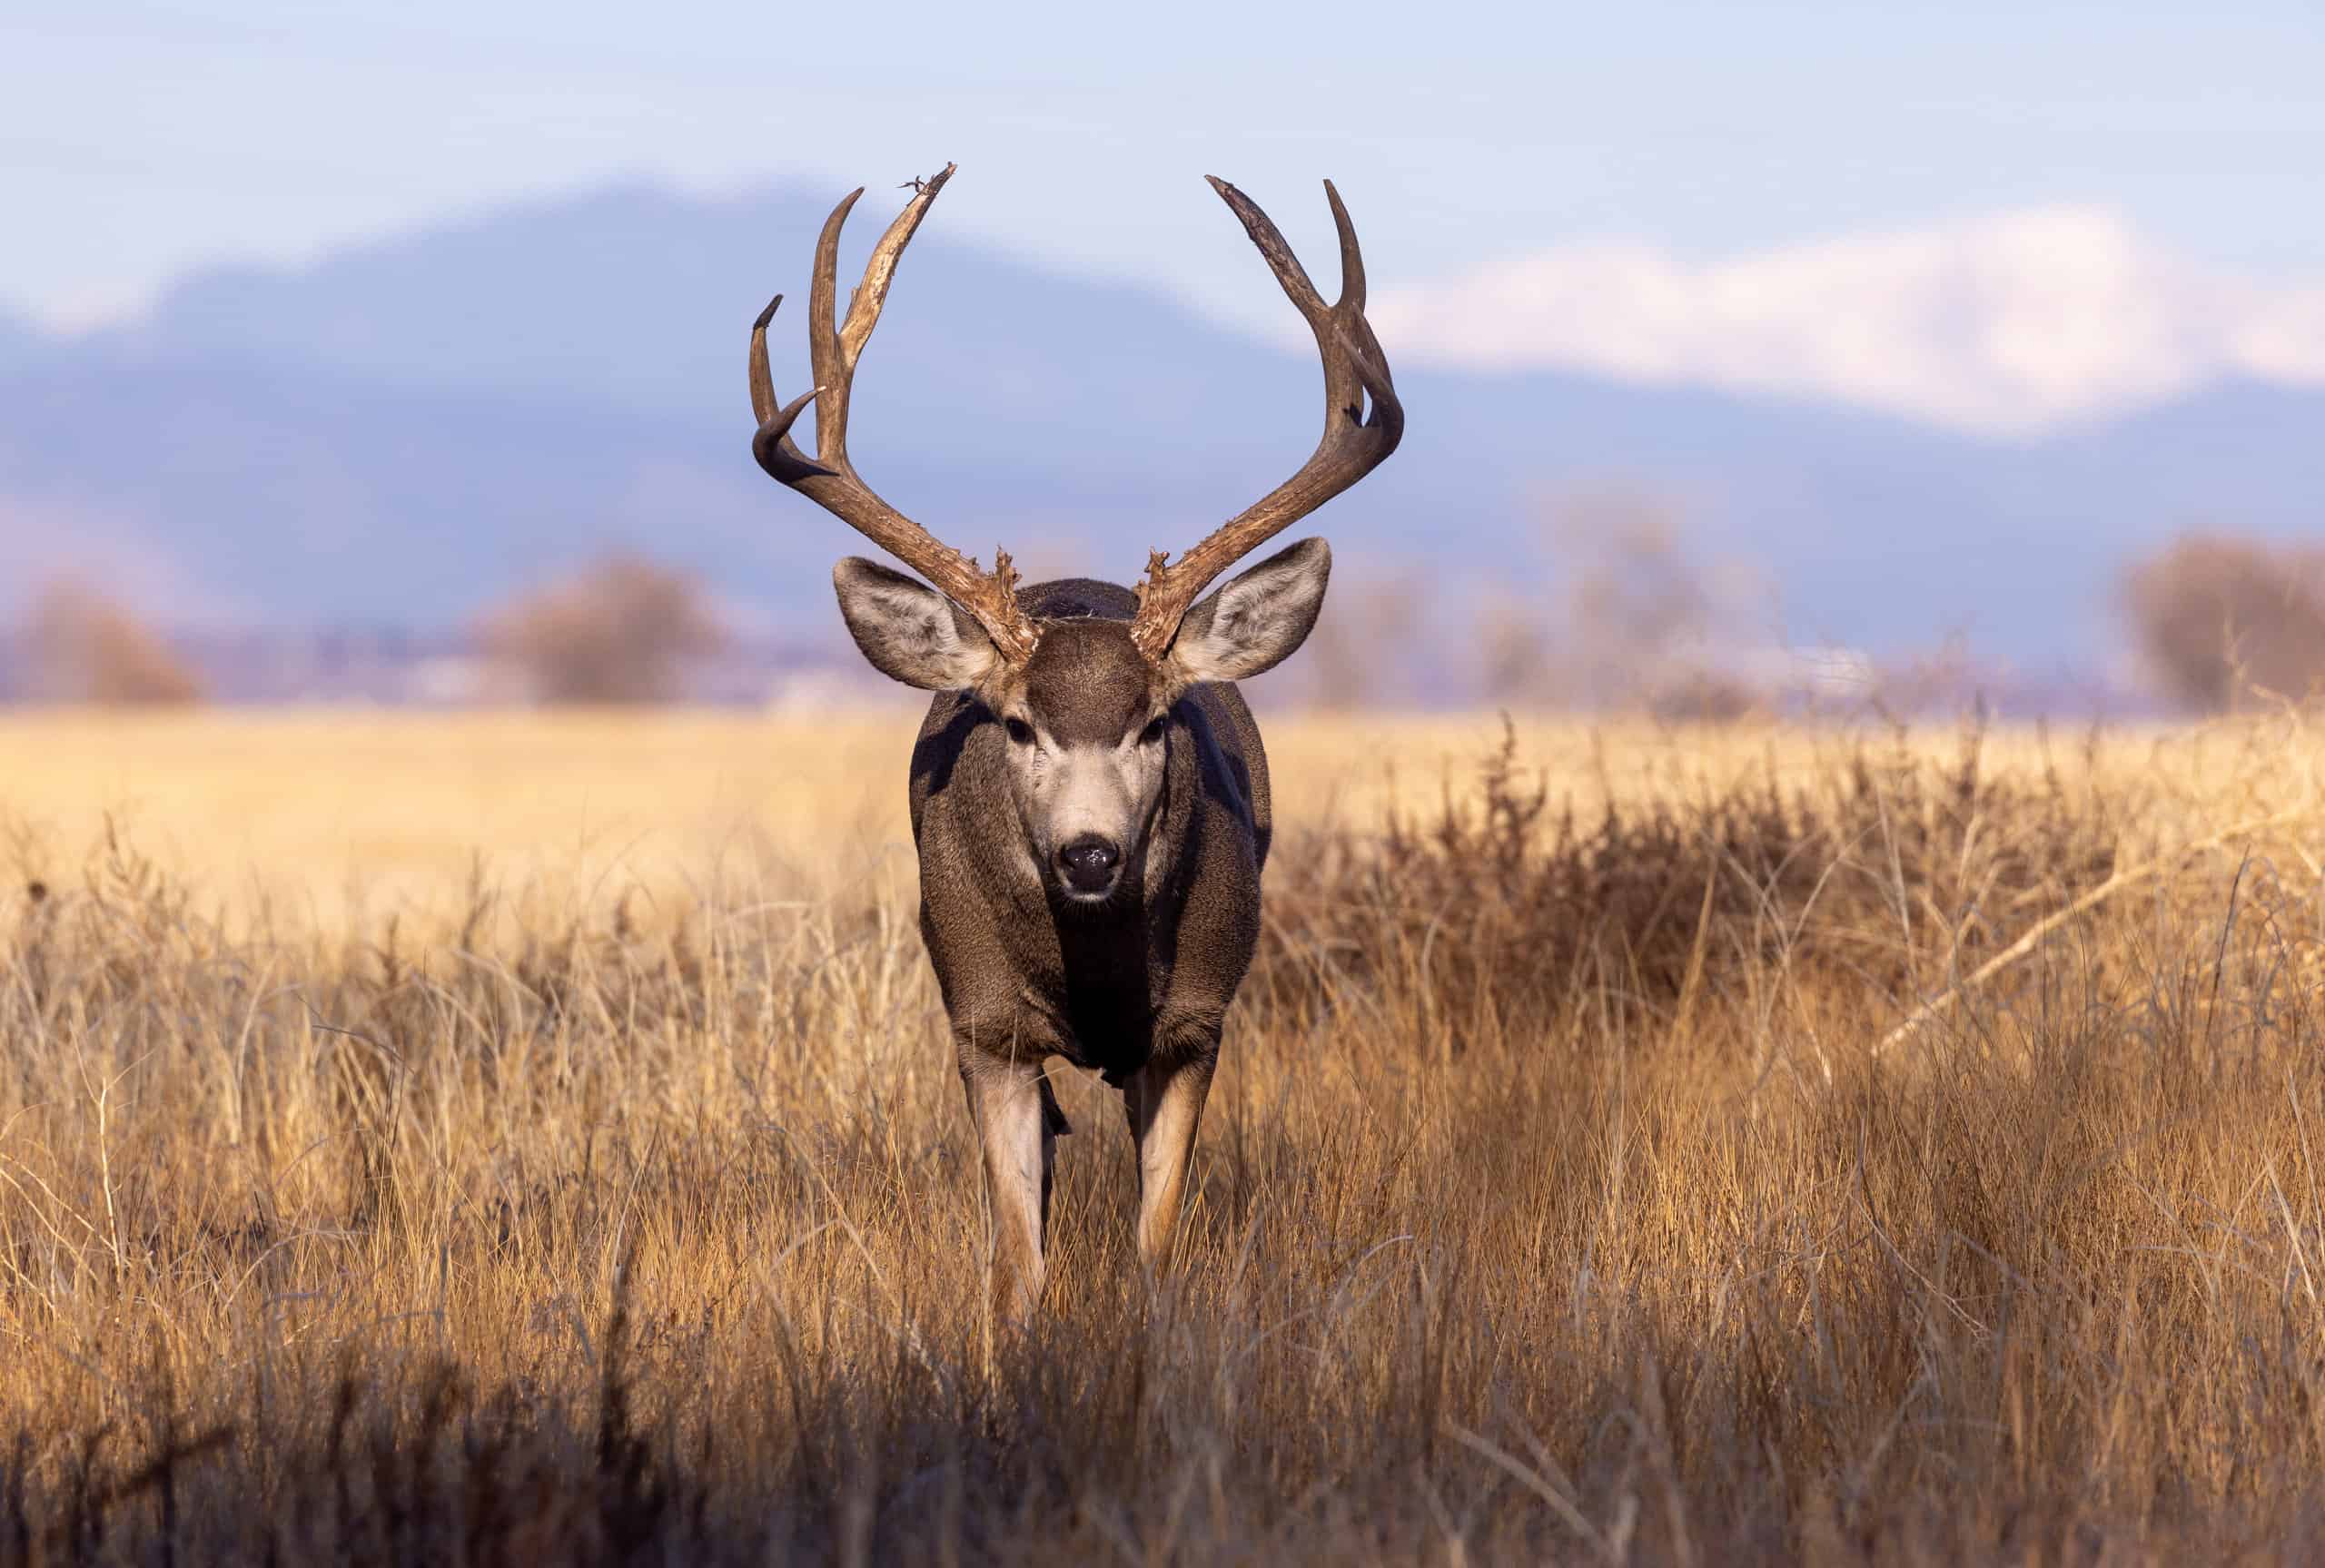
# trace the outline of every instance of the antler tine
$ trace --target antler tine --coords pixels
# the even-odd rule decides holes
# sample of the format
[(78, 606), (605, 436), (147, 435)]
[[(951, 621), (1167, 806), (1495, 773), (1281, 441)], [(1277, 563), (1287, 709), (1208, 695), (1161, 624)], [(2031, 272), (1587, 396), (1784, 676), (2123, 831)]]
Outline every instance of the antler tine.
[(766, 330), (784, 300), (778, 293), (756, 319), (751, 335), (748, 370), (753, 409), (760, 428), (754, 440), (755, 457), (770, 474), (789, 483), (788, 468), (778, 472), (778, 465), (788, 463), (797, 468), (796, 478), (823, 471), (798, 452), (788, 434), (798, 415), (816, 396), (814, 389), (787, 405), (779, 405), (773, 389), (766, 342)]
[(1331, 181), (1323, 182), (1340, 242), (1342, 279), (1339, 299), (1328, 306), (1269, 216), (1237, 188), (1212, 176), (1209, 182), (1236, 214), (1290, 300), (1311, 328), (1321, 360), (1326, 399), (1324, 431), (1313, 454), (1293, 476), (1171, 564), (1163, 551), (1151, 551), (1131, 636), (1150, 660), (1162, 659), (1196, 597), (1231, 566), (1269, 538), (1356, 483), (1393, 452), (1401, 439), (1404, 419), (1385, 357), (1363, 313), (1367, 281), (1353, 224)]
[(853, 474), (846, 452), (846, 420), (852, 390), (852, 363), (844, 363), (835, 322), (836, 279), (838, 242), (846, 220), (865, 190), (860, 186), (838, 202), (820, 231), (811, 276), (807, 324), (811, 371), (816, 384), (817, 461), (837, 474)]
[[(915, 570), (979, 622), (1006, 661), (1020, 664), (1030, 656), (1039, 635), (1014, 595), (1016, 575), (1005, 552), (998, 550), (990, 574), (889, 506), (860, 479), (847, 453), (847, 423), (854, 372), (883, 309), (898, 261), (930, 205), (955, 170), (951, 164), (918, 186), (914, 196), (876, 242), (844, 321), (837, 320), (836, 275), (838, 242), (847, 216), (863, 193), (861, 187), (839, 202), (819, 233), (810, 291), (807, 335), (816, 386), (787, 404), (777, 402), (767, 359), (765, 331), (783, 300), (778, 294), (755, 321), (750, 343), (749, 386), (757, 429), (753, 442), (754, 457), (769, 475), (834, 513)], [(790, 432), (810, 402), (816, 406), (816, 456), (811, 459), (800, 449)]]
[(1366, 303), (1366, 276), (1360, 245), (1349, 213), (1332, 182), (1327, 178), (1323, 183), (1334, 221), (1340, 245), (1342, 285), (1339, 306), (1360, 313)]

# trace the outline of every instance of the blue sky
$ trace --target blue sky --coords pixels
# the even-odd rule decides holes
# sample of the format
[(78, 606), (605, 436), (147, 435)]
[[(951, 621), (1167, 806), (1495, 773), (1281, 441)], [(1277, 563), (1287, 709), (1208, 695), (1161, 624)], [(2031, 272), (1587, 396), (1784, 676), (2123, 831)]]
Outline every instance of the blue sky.
[(1478, 5), (1466, 0), (1301, 8), (1201, 0), (1155, 8), (904, 3), (876, 7), (400, 0), (395, 5), (211, 0), (0, 0), (0, 306), (65, 328), (130, 317), (176, 273), (224, 261), (284, 264), (415, 227), (618, 181), (723, 193), (785, 181), (834, 192), (961, 163), (941, 225), (1048, 268), (1136, 279), (1261, 332), (1292, 331), (1197, 175), (1223, 173), (1266, 202), (1303, 251), (1330, 251), (1316, 177), (1335, 175), (1356, 212), (1400, 354), (1826, 396), (2006, 434), (2158, 399), (2229, 373), (2325, 382), (2324, 5), (2265, 0), (2211, 6), (2092, 3)]
[(394, 5), (7, 0), (0, 8), (0, 209), (11, 213), (0, 298), (37, 317), (80, 319), (122, 309), (183, 268), (224, 259), (287, 259), (512, 199), (631, 177), (717, 189), (782, 178), (830, 186), (899, 179), (950, 156), (965, 167), (947, 220), (1053, 265), (1143, 277), (1234, 311), (1249, 281), (1196, 175), (1225, 173), (1314, 230), (1311, 179), (1333, 173), (1357, 206), (1380, 271), (1417, 278), (1593, 233), (1645, 237), (1693, 258), (2052, 202), (2101, 204), (2195, 258), (2257, 275), (2325, 274), (2325, 209), (2316, 162), (2325, 138), (2325, 8), (2305, 4), (1637, 4), (1578, 6), (1427, 4), (1312, 7), (1196, 3), (1149, 7), (898, 4), (879, 7), (401, 0)]

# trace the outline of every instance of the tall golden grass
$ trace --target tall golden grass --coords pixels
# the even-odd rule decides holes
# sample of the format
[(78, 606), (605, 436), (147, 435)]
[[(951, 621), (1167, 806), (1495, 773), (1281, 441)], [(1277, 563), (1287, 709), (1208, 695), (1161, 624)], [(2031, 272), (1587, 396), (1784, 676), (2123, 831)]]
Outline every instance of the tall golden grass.
[(59, 717), (0, 725), (0, 800), (17, 825), (0, 947), (0, 1560), (139, 1562), (2261, 1562), (2314, 1555), (2325, 1540), (2325, 1248), (2320, 747), (2294, 715), (2191, 732), (2076, 736), (1521, 729), (1505, 750), (1487, 722), (1274, 725), (1283, 815), (1262, 955), (1231, 1021), (1178, 1270), (1143, 1280), (1131, 1242), (1132, 1164), (1105, 1090), (1068, 1072), (1051, 1289), (1029, 1332), (988, 1320), (982, 1195), (934, 986), (918, 945), (901, 807), (907, 725), (636, 716), (411, 720)]

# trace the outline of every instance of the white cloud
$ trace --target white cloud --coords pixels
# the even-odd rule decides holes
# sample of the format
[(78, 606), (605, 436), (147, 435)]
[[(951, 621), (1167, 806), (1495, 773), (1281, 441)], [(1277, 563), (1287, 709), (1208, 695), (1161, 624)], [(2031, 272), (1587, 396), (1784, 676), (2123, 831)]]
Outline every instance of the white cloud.
[(2145, 242), (2106, 210), (2067, 207), (2023, 210), (1954, 226), (1814, 242), (1698, 266), (1640, 242), (1579, 242), (1493, 263), (1445, 283), (1380, 291), (1370, 317), (1400, 360), (1484, 367), (1559, 367), (1630, 379), (1828, 397), (1987, 433), (2017, 434), (2157, 401), (2226, 374), (2325, 384), (2325, 282), (2283, 286), (2204, 270)]

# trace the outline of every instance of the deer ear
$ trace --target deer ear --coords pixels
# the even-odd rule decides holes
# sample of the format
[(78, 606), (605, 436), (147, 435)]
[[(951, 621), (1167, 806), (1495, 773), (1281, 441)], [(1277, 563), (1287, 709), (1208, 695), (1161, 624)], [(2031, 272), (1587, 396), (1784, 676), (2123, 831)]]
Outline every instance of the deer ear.
[(979, 685), (997, 664), (996, 649), (975, 619), (941, 595), (914, 578), (862, 557), (846, 557), (835, 566), (834, 583), (842, 613), (855, 641), (869, 663), (884, 674), (907, 685), (932, 691), (972, 688)]
[(1235, 577), (1190, 608), (1172, 646), (1170, 658), (1188, 682), (1240, 681), (1261, 674), (1286, 659), (1301, 646), (1318, 618), (1329, 578), (1331, 557), (1328, 544), (1319, 537), (1292, 545)]

